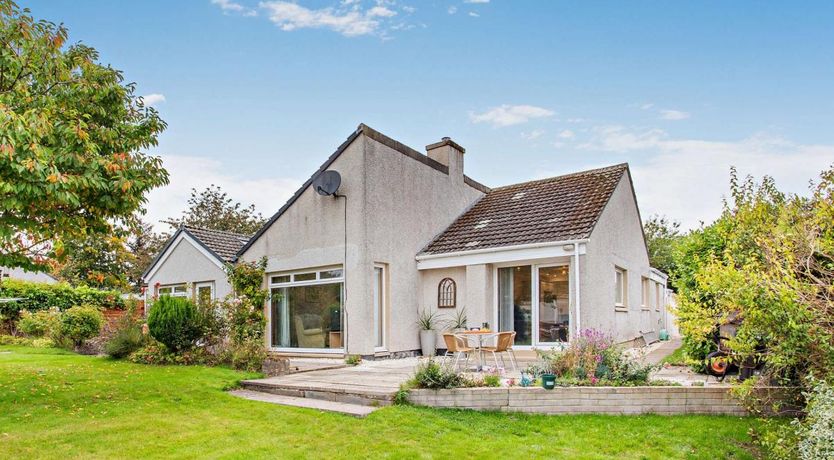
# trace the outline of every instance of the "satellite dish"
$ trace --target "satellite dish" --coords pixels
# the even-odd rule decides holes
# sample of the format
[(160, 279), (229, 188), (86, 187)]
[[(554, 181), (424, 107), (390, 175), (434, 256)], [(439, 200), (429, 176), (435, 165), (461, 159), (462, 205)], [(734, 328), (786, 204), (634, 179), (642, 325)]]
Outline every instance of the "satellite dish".
[(313, 184), (317, 193), (323, 196), (334, 196), (340, 187), (341, 181), (341, 176), (337, 171), (329, 170), (321, 173), (316, 179)]

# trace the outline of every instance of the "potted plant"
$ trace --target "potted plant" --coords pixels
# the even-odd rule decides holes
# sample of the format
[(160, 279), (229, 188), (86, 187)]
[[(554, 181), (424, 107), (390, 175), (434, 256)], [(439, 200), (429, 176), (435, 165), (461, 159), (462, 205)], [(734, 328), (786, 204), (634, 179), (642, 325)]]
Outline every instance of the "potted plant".
[(467, 330), (467, 320), (468, 320), (465, 306), (455, 312), (445, 323), (447, 329), (451, 330), (452, 332), (456, 332), (463, 331)]
[(436, 349), (436, 334), (435, 330), (438, 320), (437, 312), (432, 312), (424, 309), (420, 313), (417, 321), (420, 331), (420, 339), (422, 352), (423, 356), (434, 356)]

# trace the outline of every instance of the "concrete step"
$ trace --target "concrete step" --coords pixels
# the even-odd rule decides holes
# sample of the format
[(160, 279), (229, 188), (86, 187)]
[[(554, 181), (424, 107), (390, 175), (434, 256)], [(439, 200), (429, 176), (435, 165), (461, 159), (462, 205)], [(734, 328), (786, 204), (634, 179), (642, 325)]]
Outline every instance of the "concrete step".
[(261, 379), (259, 380), (245, 380), (240, 382), (242, 389), (251, 391), (287, 397), (312, 399), (356, 405), (375, 407), (392, 405), (394, 393), (377, 391), (367, 388), (355, 388), (331, 384), (313, 384), (289, 382), (282, 383), (274, 382), (269, 379)]
[(244, 390), (234, 390), (229, 393), (233, 395), (245, 399), (281, 405), (306, 408), (330, 412), (339, 413), (356, 417), (365, 417), (374, 411), (379, 407), (372, 407), (367, 405), (353, 404), (312, 398), (285, 396), (243, 389)]

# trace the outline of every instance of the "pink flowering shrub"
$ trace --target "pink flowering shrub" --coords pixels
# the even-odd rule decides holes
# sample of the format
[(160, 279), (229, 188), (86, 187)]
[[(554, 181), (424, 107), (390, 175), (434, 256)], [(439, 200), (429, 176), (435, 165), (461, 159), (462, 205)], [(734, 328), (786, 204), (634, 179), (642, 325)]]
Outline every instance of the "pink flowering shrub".
[(654, 370), (654, 366), (643, 364), (638, 360), (628, 357), (622, 348), (615, 345), (613, 337), (601, 331), (586, 328), (563, 349), (543, 352), (539, 352), (545, 364), (545, 370), (555, 374), (561, 381), (595, 385), (623, 385), (646, 384), (650, 373)]

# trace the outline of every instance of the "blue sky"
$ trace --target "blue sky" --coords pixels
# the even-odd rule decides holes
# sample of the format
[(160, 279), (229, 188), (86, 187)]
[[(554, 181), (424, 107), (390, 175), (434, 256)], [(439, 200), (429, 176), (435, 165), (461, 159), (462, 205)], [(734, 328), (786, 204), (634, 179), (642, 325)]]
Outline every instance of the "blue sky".
[(120, 2), (91, 0), (64, 2), (32, 0), (22, 2), (37, 17), (67, 24), (71, 41), (82, 41), (99, 49), (102, 61), (122, 70), (155, 105), (169, 125), (153, 154), (161, 155), (172, 173), (172, 185), (150, 195), (149, 217), (156, 219), (179, 213), (191, 188), (218, 183), (241, 201), (254, 202), (262, 213), (270, 216), (361, 121), (417, 149), (448, 135), (467, 148), (466, 173), (483, 183), (495, 186), (627, 161), (631, 166), (643, 215), (662, 213), (691, 227), (718, 216), (731, 164), (752, 175), (771, 174), (785, 190), (802, 192), (817, 173), (834, 162), (834, 2), (639, 2), (405, 1), (277, 1), (217, 0)]

